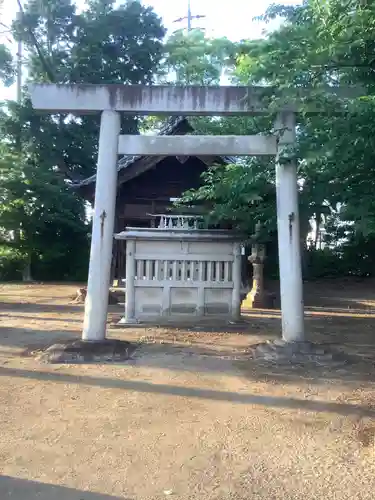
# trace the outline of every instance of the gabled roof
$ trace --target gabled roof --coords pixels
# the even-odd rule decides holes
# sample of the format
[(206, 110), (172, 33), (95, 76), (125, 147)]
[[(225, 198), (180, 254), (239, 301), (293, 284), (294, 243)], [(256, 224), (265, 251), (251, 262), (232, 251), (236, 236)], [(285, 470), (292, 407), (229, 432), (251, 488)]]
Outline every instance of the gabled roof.
[[(127, 180), (128, 175), (121, 175), (132, 166), (138, 163), (142, 162), (143, 165), (142, 172), (147, 170), (161, 161), (165, 157), (154, 156), (126, 155), (121, 158), (118, 163), (117, 169), (119, 176), (118, 183), (121, 184)], [(157, 133), (157, 135), (163, 136), (172, 135), (183, 135), (194, 132), (194, 128), (186, 117), (181, 116), (171, 118), (164, 123)], [(96, 178), (96, 174), (72, 185), (72, 187), (78, 189), (87, 187), (88, 188), (95, 184)], [(234, 163), (236, 158), (225, 156), (227, 157), (217, 157), (223, 163)]]

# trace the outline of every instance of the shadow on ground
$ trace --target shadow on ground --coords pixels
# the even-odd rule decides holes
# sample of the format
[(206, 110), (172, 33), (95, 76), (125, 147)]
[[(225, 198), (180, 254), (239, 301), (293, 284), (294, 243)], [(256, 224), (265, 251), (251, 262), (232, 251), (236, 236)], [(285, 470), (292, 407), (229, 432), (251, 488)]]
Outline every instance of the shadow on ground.
[[(36, 328), (28, 328), (14, 327), (0, 326), (0, 352), (2, 347), (17, 347), (22, 349), (25, 353), (44, 348), (56, 342), (62, 342), (74, 339), (79, 337), (79, 332), (72, 330), (46, 330), (42, 331)], [(43, 334), (43, 338), (41, 338), (41, 333)]]
[[(370, 283), (342, 282), (305, 285), (306, 299), (306, 324), (307, 340), (337, 349), (351, 357), (356, 357), (357, 361), (342, 368), (286, 366), (262, 365), (251, 360), (251, 345), (281, 337), (281, 316), (279, 310), (261, 311), (245, 311), (243, 323), (217, 326), (178, 326), (169, 325), (162, 327), (148, 325), (126, 328), (113, 326), (122, 315), (123, 306), (113, 306), (109, 308), (110, 337), (141, 344), (133, 361), (139, 365), (176, 371), (201, 371), (217, 373), (241, 372), (242, 376), (250, 380), (283, 384), (314, 383), (321, 384), (335, 382), (351, 385), (362, 383), (375, 382), (375, 314), (371, 304), (375, 304), (374, 281)], [(0, 348), (6, 357), (13, 356), (11, 348), (16, 347), (18, 357), (22, 349), (25, 354), (42, 349), (56, 342), (72, 340), (80, 336), (83, 306), (48, 303), (46, 297), (57, 296), (68, 302), (69, 296), (63, 297), (64, 287), (49, 292), (50, 287), (39, 287), (39, 295), (33, 292), (33, 287), (23, 292), (25, 300), (42, 300), (47, 303), (4, 302), (0, 300)], [(17, 288), (12, 295), (17, 296)]]
[(0, 377), (7, 377), (26, 378), (38, 381), (45, 381), (68, 384), (80, 384), (88, 386), (92, 386), (144, 393), (167, 395), (227, 402), (276, 408), (293, 409), (301, 409), (306, 411), (335, 413), (341, 415), (357, 415), (375, 418), (375, 407), (367, 405), (362, 405), (314, 400), (307, 400), (295, 398), (260, 395), (239, 392), (221, 391), (163, 384), (153, 384), (148, 382), (105, 378), (101, 377), (80, 376), (64, 373), (57, 373), (0, 367)]
[[(38, 316), (34, 315), (3, 313), (0, 312), (0, 321), (11, 320), (16, 320), (29, 321), (27, 320), (36, 321), (38, 318)], [(53, 322), (59, 322), (63, 321), (64, 323), (73, 323), (82, 324), (82, 318), (68, 318), (64, 317), (63, 319), (60, 317), (47, 317), (43, 316), (42, 321)]]
[[(309, 326), (308, 339), (348, 356), (349, 364), (342, 366), (311, 366), (266, 364), (253, 360), (251, 347), (257, 343), (278, 338), (280, 334), (279, 320), (268, 320), (266, 327), (256, 320), (241, 332), (223, 331), (216, 329), (202, 331), (198, 329), (148, 328), (138, 328), (131, 330), (111, 330), (111, 337), (129, 341), (138, 347), (130, 362), (139, 366), (181, 372), (188, 372), (240, 374), (247, 379), (259, 382), (271, 382), (279, 384), (323, 384), (335, 382), (350, 386), (360, 383), (375, 383), (375, 338), (373, 325), (375, 319), (343, 318), (341, 326), (336, 318), (332, 325), (324, 321), (311, 322)], [(41, 331), (35, 325), (35, 329), (27, 329), (16, 327), (0, 327), (0, 353), (3, 347), (6, 357), (23, 355), (32, 357), (52, 344), (77, 339), (81, 336), (79, 331), (70, 329)], [(17, 350), (12, 353), (12, 347)]]
[(102, 494), (83, 491), (56, 485), (52, 485), (28, 480), (5, 476), (0, 476), (0, 498), (3, 500), (7, 499), (20, 500), (105, 500), (130, 500), (123, 497), (119, 497)]
[[(362, 310), (375, 312), (375, 280), (370, 278), (365, 278), (347, 277), (349, 278), (328, 279), (316, 280), (308, 282), (304, 282), (304, 299), (305, 307), (317, 306), (319, 307), (350, 310), (353, 308)], [(280, 299), (279, 294), (280, 286), (278, 281), (267, 281), (266, 289), (275, 294), (276, 298), (276, 306), (280, 308)]]
[[(21, 313), (25, 312), (38, 314), (39, 313), (49, 312), (54, 313), (66, 313), (79, 312), (79, 305), (67, 304), (48, 304), (44, 302), (42, 303), (22, 303), (4, 302), (0, 302), (0, 311), (2, 312), (9, 311), (14, 314), (16, 312)], [(83, 306), (80, 308), (83, 309)]]

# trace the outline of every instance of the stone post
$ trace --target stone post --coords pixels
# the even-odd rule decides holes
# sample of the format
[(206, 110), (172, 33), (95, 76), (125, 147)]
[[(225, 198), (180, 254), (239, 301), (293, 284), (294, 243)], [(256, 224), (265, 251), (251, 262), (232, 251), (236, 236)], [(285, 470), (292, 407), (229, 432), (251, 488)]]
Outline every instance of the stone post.
[(300, 245), (299, 210), (298, 201), (297, 168), (293, 153), (284, 149), (295, 145), (295, 114), (291, 112), (283, 112), (278, 115), (274, 128), (279, 131), (278, 148), (276, 159), (276, 183), (278, 242), (282, 320), (282, 335), (284, 342), (304, 341), (304, 313)]
[(126, 282), (125, 315), (124, 320), (119, 323), (131, 324), (136, 322), (135, 317), (135, 286), (136, 264), (135, 257), (136, 243), (134, 239), (128, 239), (126, 246)]
[(234, 257), (233, 266), (233, 274), (232, 278), (233, 280), (232, 303), (232, 317), (234, 321), (239, 321), (241, 318), (241, 248), (240, 243), (235, 242), (233, 250)]
[(106, 110), (102, 112), (100, 130), (93, 220), (87, 293), (82, 337), (83, 341), (99, 342), (104, 340), (106, 336), (106, 327), (112, 253), (114, 234), (114, 224), (117, 182), (118, 140), (120, 132), (120, 116), (118, 112)]

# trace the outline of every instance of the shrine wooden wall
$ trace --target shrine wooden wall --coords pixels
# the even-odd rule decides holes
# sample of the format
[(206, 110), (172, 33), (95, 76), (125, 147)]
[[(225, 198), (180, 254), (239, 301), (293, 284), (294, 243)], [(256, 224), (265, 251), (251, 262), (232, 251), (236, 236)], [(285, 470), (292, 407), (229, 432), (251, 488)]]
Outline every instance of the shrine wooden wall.
[[(154, 167), (120, 185), (117, 195), (116, 206), (115, 232), (122, 232), (127, 226), (144, 227), (150, 227), (152, 218), (147, 214), (165, 213), (173, 204), (170, 198), (179, 198), (185, 190), (199, 187), (202, 183), (201, 175), (208, 167), (197, 157), (188, 157), (185, 163), (181, 163), (176, 157), (167, 157), (161, 161)], [(112, 279), (120, 279), (125, 277), (126, 246), (124, 241), (115, 241), (113, 252)]]

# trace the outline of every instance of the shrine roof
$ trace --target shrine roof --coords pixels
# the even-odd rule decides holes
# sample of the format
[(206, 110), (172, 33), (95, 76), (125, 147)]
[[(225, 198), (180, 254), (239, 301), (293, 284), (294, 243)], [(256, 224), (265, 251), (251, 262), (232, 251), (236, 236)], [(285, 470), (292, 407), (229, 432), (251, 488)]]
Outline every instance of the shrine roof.
[[(173, 117), (165, 121), (155, 135), (163, 136), (172, 135), (183, 135), (194, 132), (194, 128), (187, 117), (181, 116)], [(117, 170), (119, 174), (133, 165), (141, 162), (144, 163), (147, 158), (147, 170), (151, 168), (161, 161), (164, 157), (155, 156), (151, 157), (136, 155), (126, 155), (121, 157), (119, 161), (118, 160)], [(96, 174), (91, 176), (78, 182), (72, 184), (72, 188), (79, 189), (87, 187), (92, 187), (96, 181)], [(236, 159), (233, 157), (226, 156), (222, 157), (219, 157), (222, 163), (235, 163)], [(119, 184), (126, 182), (126, 178), (121, 181), (121, 177), (119, 177)]]

